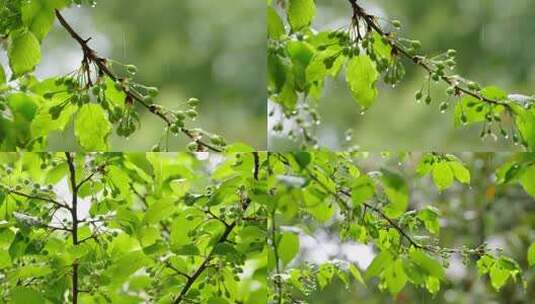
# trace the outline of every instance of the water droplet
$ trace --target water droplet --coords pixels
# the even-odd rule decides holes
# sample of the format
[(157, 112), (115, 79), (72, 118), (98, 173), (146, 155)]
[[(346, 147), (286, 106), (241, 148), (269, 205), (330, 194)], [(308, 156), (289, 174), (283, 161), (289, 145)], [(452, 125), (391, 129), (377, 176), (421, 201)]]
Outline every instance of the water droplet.
[(446, 112), (446, 110), (441, 110), (440, 112), (441, 114), (445, 114)]
[(363, 109), (360, 113), (361, 116), (365, 115), (365, 113), (366, 113)]

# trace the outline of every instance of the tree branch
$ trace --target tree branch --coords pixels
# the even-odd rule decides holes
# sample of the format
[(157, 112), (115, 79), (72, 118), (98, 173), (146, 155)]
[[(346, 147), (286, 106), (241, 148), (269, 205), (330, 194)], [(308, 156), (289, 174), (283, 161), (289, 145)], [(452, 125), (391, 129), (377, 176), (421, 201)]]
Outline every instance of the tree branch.
[[(70, 183), (72, 190), (72, 203), (71, 207), (72, 227), (71, 231), (72, 235), (73, 245), (76, 246), (79, 244), (78, 239), (78, 215), (77, 217), (78, 190), (76, 180), (76, 171), (73, 156), (69, 152), (65, 152), (69, 169), (69, 177)], [(78, 287), (78, 273), (79, 265), (77, 261), (73, 261), (72, 268), (72, 284), (71, 288), (72, 292), (72, 303), (77, 304), (79, 291)]]
[[(353, 14), (352, 20), (357, 24), (359, 20), (364, 21), (368, 28), (373, 30), (388, 42), (392, 49), (393, 53), (401, 54), (408, 59), (425, 70), (430, 74), (434, 74), (438, 71), (426, 63), (421, 56), (416, 55), (412, 55), (400, 44), (391, 37), (390, 33), (387, 33), (378, 25), (376, 16), (369, 14), (357, 3), (357, 0), (348, 0), (352, 6)], [(439, 78), (453, 88), (457, 93), (461, 92), (484, 102), (495, 105), (502, 105), (510, 111), (512, 111), (511, 106), (507, 103), (501, 101), (488, 98), (476, 91), (473, 91), (462, 87), (451, 78), (451, 76), (444, 75)]]
[[(81, 48), (84, 54), (84, 62), (89, 61), (95, 63), (100, 71), (114, 81), (122, 83), (122, 79), (112, 72), (107, 65), (107, 59), (99, 56), (97, 54), (88, 44), (90, 39), (83, 39), (72, 27), (61, 14), (58, 9), (55, 12), (56, 16), (60, 23), (67, 31), (73, 39), (77, 41)], [(162, 112), (160, 107), (154, 104), (147, 104), (142, 97), (123, 86), (121, 86), (122, 90), (128, 98), (137, 102), (144, 107), (150, 112), (157, 116), (164, 121), (168, 128), (174, 123)], [(182, 127), (180, 131), (200, 146), (215, 152), (221, 152), (223, 151), (219, 148), (201, 140), (192, 130)]]
[(10, 193), (8, 194), (13, 194), (29, 199), (39, 200), (51, 203), (56, 206), (62, 208), (70, 210), (69, 206), (51, 198), (48, 198), (35, 195), (29, 194), (24, 193), (17, 190), (12, 189), (9, 187), (4, 185), (0, 185), (0, 187), (4, 188), (6, 192)]

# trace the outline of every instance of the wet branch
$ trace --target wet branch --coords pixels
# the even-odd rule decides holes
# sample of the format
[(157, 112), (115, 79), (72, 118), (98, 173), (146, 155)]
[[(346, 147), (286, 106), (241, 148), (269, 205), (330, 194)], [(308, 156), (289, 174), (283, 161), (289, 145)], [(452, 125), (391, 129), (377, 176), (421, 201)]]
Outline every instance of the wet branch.
[[(424, 57), (416, 55), (412, 55), (406, 50), (404, 46), (399, 43), (393, 38), (391, 34), (384, 31), (377, 22), (377, 17), (366, 12), (357, 2), (357, 0), (348, 0), (352, 7), (353, 13), (353, 17), (352, 17), (354, 24), (358, 24), (359, 21), (363, 21), (369, 30), (373, 30), (388, 42), (391, 47), (394, 54), (401, 54), (415, 64), (426, 70), (428, 74), (433, 74), (438, 71), (424, 61)], [(484, 96), (478, 92), (462, 87), (451, 76), (443, 75), (439, 78), (454, 89), (457, 95), (461, 93), (471, 96), (486, 103), (494, 105), (502, 105), (510, 111), (512, 111), (511, 107), (508, 103), (498, 100), (491, 99)]]
[[(55, 12), (56, 16), (60, 23), (67, 31), (74, 40), (76, 40), (82, 49), (84, 57), (82, 64), (87, 67), (92, 62), (98, 67), (99, 71), (107, 76), (111, 79), (116, 82), (122, 83), (122, 79), (110, 70), (107, 64), (107, 59), (99, 56), (88, 44), (91, 38), (83, 39), (72, 27), (61, 14), (58, 9)], [(168, 128), (172, 126), (173, 122), (162, 111), (158, 105), (146, 103), (141, 96), (133, 91), (121, 86), (122, 90), (128, 98), (137, 102), (153, 114), (157, 116), (164, 121)], [(201, 140), (192, 130), (182, 127), (180, 131), (200, 146), (215, 152), (222, 152), (221, 149)], [(92, 78), (88, 77), (90, 83)]]

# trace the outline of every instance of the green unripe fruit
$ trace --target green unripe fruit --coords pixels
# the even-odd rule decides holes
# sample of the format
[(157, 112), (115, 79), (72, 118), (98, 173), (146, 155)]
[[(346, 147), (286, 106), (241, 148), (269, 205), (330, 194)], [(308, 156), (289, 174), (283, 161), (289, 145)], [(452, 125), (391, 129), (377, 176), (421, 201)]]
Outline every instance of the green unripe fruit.
[(449, 95), (453, 95), (455, 92), (455, 88), (453, 87), (449, 87), (446, 89), (446, 93)]
[(186, 113), (185, 115), (184, 111), (175, 111), (174, 114), (177, 120), (182, 120), (186, 119)]
[(189, 110), (184, 113), (189, 117), (193, 119), (197, 117), (198, 115), (197, 111), (193, 110)]
[(187, 149), (192, 152), (194, 152), (198, 150), (198, 144), (196, 142), (192, 142), (187, 145)]
[(415, 49), (420, 49), (421, 47), (421, 42), (417, 40), (413, 40), (412, 42), (411, 40), (411, 46)]
[(92, 93), (95, 95), (99, 95), (101, 89), (100, 86), (95, 86), (93, 87), (92, 88)]
[(222, 146), (225, 145), (225, 141), (224, 140), (221, 136), (217, 135), (213, 135), (210, 137), (210, 141), (214, 144)]
[(480, 86), (476, 83), (472, 81), (469, 81), (467, 85), (470, 90), (479, 90), (480, 88)]
[(468, 123), (468, 119), (465, 113), (463, 112), (461, 115), (460, 120), (463, 125), (467, 124)]
[(456, 50), (452, 49), (449, 49), (447, 53), (448, 57), (449, 57), (451, 58), (456, 56)]
[(449, 107), (449, 103), (445, 102), (444, 102), (440, 104), (439, 109), (441, 113), (442, 113), (446, 112)]
[(143, 100), (146, 104), (150, 104), (153, 103), (153, 97), (149, 95), (145, 95), (144, 97), (143, 95)]
[(423, 96), (423, 94), (421, 90), (419, 91), (417, 91), (415, 95), (416, 100), (421, 100)]
[(400, 29), (401, 27), (401, 22), (398, 20), (393, 20), (392, 23), (393, 27), (397, 29)]
[(128, 73), (133, 74), (137, 73), (137, 67), (133, 65), (127, 65), (126, 68)]
[(180, 129), (184, 127), (185, 125), (183, 120), (176, 120), (174, 123), (175, 126)]
[(427, 104), (431, 104), (432, 100), (431, 96), (429, 95), (428, 95), (425, 100), (426, 105)]
[(90, 102), (90, 98), (89, 95), (82, 95), (80, 100), (81, 102), (81, 103), (85, 104)]
[(159, 90), (155, 87), (149, 87), (147, 90), (148, 94), (153, 97), (155, 97), (159, 94)]
[(187, 102), (188, 106), (192, 107), (196, 107), (200, 104), (200, 100), (196, 98), (190, 98)]

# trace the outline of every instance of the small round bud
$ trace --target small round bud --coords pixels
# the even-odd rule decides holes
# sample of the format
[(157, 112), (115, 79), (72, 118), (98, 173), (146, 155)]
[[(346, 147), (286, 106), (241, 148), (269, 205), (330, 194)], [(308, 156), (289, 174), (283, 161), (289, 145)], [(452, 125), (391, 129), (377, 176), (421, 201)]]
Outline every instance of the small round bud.
[(188, 106), (192, 107), (196, 107), (200, 104), (200, 100), (196, 98), (190, 98), (187, 102)]

